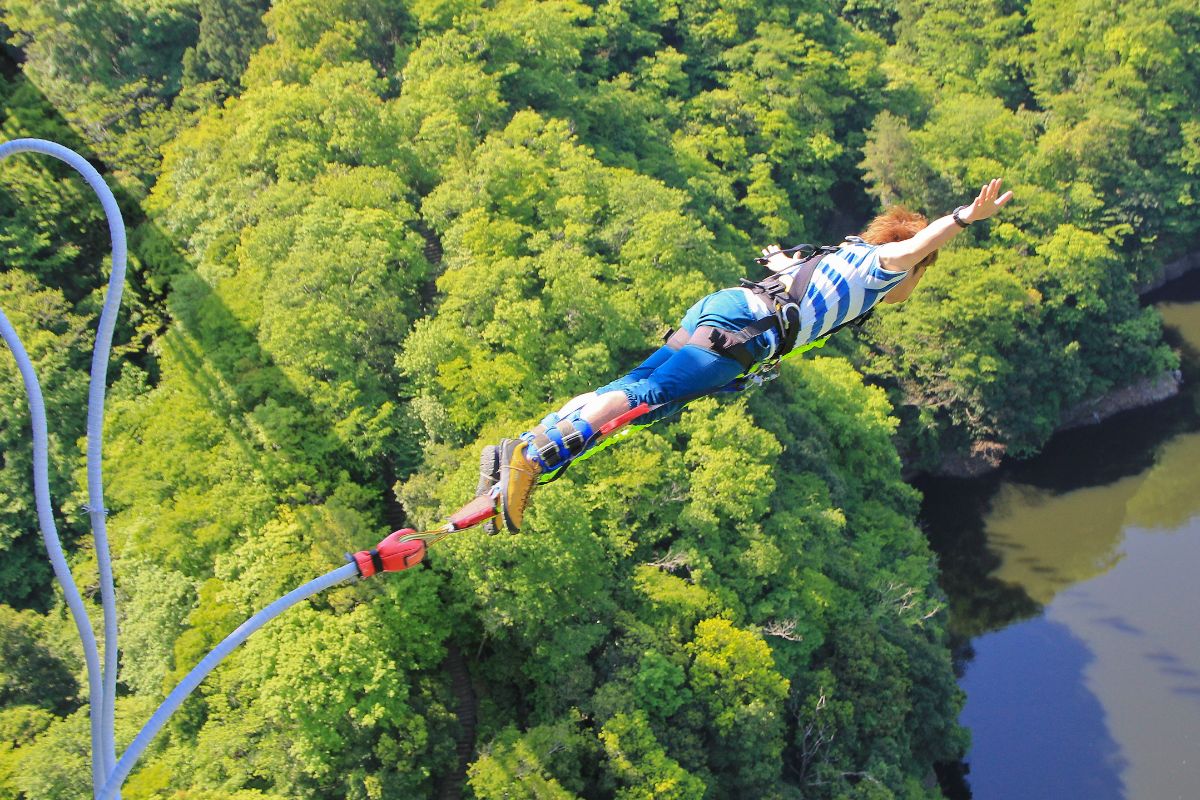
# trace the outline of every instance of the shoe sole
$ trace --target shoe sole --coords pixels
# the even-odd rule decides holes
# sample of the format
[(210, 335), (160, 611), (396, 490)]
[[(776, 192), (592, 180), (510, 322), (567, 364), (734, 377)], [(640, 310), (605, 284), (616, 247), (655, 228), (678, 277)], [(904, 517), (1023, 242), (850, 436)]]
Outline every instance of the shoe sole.
[(494, 445), (488, 445), (483, 448), (480, 459), (479, 479), (474, 496), (478, 496), (490, 491), (492, 487), (499, 481), (500, 457), (500, 452), (498, 447)]
[[(507, 439), (503, 439), (497, 449), (497, 455), (499, 462), (499, 478), (497, 486), (504, 482), (508, 469), (508, 465), (504, 458), (504, 451), (511, 440)], [(510, 533), (514, 532), (504, 506), (503, 497), (503, 491), (497, 496), (497, 507), (498, 513), (495, 519)]]
[[(500, 479), (498, 484), (507, 484), (506, 480), (511, 471), (512, 452), (508, 453), (506, 458), (506, 451), (511, 443), (514, 448), (518, 448), (526, 444), (521, 440), (503, 439), (499, 447), (500, 469)], [(498, 518), (502, 521), (505, 528), (509, 533), (519, 532), (519, 526), (514, 525), (508, 513), (507, 505), (504, 501), (507, 496), (507, 486), (500, 494), (498, 501)]]
[[(500, 458), (500, 449), (492, 444), (483, 448), (480, 459), (480, 474), (476, 489), (475, 495), (479, 496), (491, 492), (492, 488), (499, 482)], [(498, 532), (494, 517), (485, 522), (483, 526), (485, 531), (490, 534)]]

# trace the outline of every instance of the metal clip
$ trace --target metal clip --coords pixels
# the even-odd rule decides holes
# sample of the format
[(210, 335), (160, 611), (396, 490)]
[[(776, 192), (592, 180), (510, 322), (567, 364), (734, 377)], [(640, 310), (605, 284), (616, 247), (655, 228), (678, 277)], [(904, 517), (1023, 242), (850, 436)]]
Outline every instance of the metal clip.
[(758, 369), (746, 376), (757, 385), (760, 386), (779, 377), (780, 371), (780, 359), (774, 358), (761, 363)]

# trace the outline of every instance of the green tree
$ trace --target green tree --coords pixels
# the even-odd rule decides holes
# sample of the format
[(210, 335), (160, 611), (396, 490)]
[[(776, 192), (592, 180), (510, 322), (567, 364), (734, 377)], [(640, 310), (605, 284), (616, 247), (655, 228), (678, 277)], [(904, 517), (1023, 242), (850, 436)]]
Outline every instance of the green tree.
[(16, 751), (18, 771), (11, 781), (20, 793), (16, 797), (51, 797), (66, 800), (80, 800), (92, 796), (90, 746), (91, 737), (88, 710), (84, 707), (64, 718), (58, 718), (31, 742)]
[[(1026, 110), (1008, 111), (1000, 100), (956, 89), (956, 79), (939, 74), (932, 81), (955, 100), (936, 105), (915, 129), (904, 118), (882, 113), (871, 131), (863, 165), (875, 195), (937, 214), (956, 204), (989, 176), (1008, 173), (1018, 198), (1010, 217), (970, 237), (977, 249), (950, 249), (917, 295), (898, 312), (882, 315), (868, 336), (875, 354), (861, 360), (866, 368), (895, 381), (910, 457), (920, 463), (923, 451), (936, 460), (944, 450), (968, 450), (974, 442), (989, 441), (1015, 455), (1031, 454), (1044, 443), (1068, 407), (1115, 387), (1173, 366), (1152, 313), (1139, 309), (1130, 275), (1149, 275), (1139, 256), (1131, 256), (1129, 234), (1147, 226), (1115, 218), (1121, 214), (1109, 199), (1130, 190), (1111, 188), (1129, 176), (1111, 161), (1128, 139), (1111, 128), (1132, 129), (1128, 112), (1116, 110), (1117, 99), (1105, 94), (1079, 124)], [(924, 58), (922, 48), (939, 46), (915, 24), (896, 44), (896, 59)], [(1067, 107), (1098, 90), (1082, 84), (1054, 97)], [(1033, 90), (1049, 102), (1043, 77), (1032, 82)], [(954, 332), (968, 320), (971, 334)], [(1082, 162), (1094, 163), (1098, 168), (1081, 171)], [(956, 337), (962, 344), (943, 350)], [(1171, 173), (1166, 163), (1155, 169)]]
[(266, 0), (198, 0), (199, 25), (198, 37), (194, 46), (183, 54), (183, 81), (192, 84), (221, 79), (230, 89), (237, 86), (252, 54), (266, 42), (267, 37), (262, 18), (270, 3)]
[(4, 800), (22, 800), (22, 794), (17, 782), (21, 772), (21, 747), (32, 741), (52, 724), (55, 718), (53, 713), (37, 706), (11, 706), (0, 710), (0, 797)]
[[(695, 639), (687, 648), (693, 658), (689, 670), (689, 684), (696, 697), (705, 708), (717, 746), (710, 751), (714, 771), (733, 774), (727, 785), (730, 790), (766, 797), (777, 792), (785, 726), (783, 704), (788, 692), (788, 680), (777, 673), (768, 645), (752, 633), (737, 628), (726, 619), (708, 619), (698, 624)], [(758, 753), (758, 759), (745, 759), (745, 753)]]
[(615, 796), (621, 800), (697, 800), (705, 795), (706, 787), (702, 781), (681, 768), (664, 750), (655, 738), (644, 715), (638, 714), (631, 716), (620, 714), (606, 724), (600, 734), (611, 769), (621, 785)]
[(572, 102), (579, 92), (578, 68), (583, 60), (583, 53), (599, 44), (599, 32), (588, 24), (593, 13), (589, 5), (573, 0), (547, 0), (533, 4), (519, 0), (499, 0), (482, 18), (483, 35), (489, 46), (489, 60), (501, 77), (503, 96), (517, 108), (527, 107), (569, 113)]
[(501, 99), (499, 74), (486, 71), (487, 59), (480, 37), (453, 30), (440, 35), (423, 38), (405, 62), (400, 97), (393, 108), (401, 139), (408, 141), (415, 164), (413, 186), (424, 193), (436, 186), (447, 173), (459, 169), (460, 163), (465, 162), (486, 133), (501, 123), (507, 104)]
[(159, 146), (173, 134), (180, 119), (168, 121), (163, 117), (182, 88), (182, 53), (195, 43), (198, 31), (194, 0), (171, 0), (134, 6), (114, 0), (83, 2), (76, 0), (16, 0), (5, 5), (3, 21), (13, 35), (10, 42), (23, 50), (25, 71), (76, 130), (80, 130), (104, 161), (144, 184), (155, 171)]
[(569, 719), (554, 724), (539, 726), (522, 734), (513, 728), (506, 729), (488, 748), (487, 752), (470, 767), (469, 784), (476, 797), (482, 800), (498, 800), (502, 798), (516, 798), (564, 800), (579, 797), (585, 788), (580, 771), (580, 758), (593, 743), (588, 744)]
[[(90, 728), (88, 710), (85, 706), (65, 717), (54, 717), (47, 726), (45, 717), (26, 728), (26, 733), (39, 732), (10, 753), (4, 753), (0, 744), (0, 770), (7, 763), (16, 763), (16, 773), (9, 782), (16, 790), (13, 798), (62, 798), (66, 800), (82, 800), (92, 796), (91, 775)], [(121, 752), (133, 738), (141, 724), (153, 711), (154, 703), (128, 698), (117, 698), (115, 715), (117, 751)], [(151, 746), (151, 755), (162, 747), (159, 742)], [(0, 793), (9, 788), (0, 782)]]
[(173, 667), (172, 658), (175, 641), (184, 628), (184, 623), (196, 600), (194, 583), (183, 574), (147, 561), (130, 559), (118, 561), (119, 579), (118, 607), (121, 611), (121, 662), (119, 676), (122, 682), (134, 692), (151, 698), (161, 698), (170, 687), (164, 687), (164, 680)]
[(1181, 152), (1186, 150), (1186, 125), (1195, 119), (1197, 64), (1187, 55), (1200, 27), (1200, 12), (1189, 3), (1169, 0), (1131, 7), (1090, 2), (1071, 5), (1048, 0), (1031, 4), (1029, 14), (1032, 28), (1028, 72), (1039, 103), (1054, 115), (1055, 125), (1049, 128), (1034, 168), (1043, 170), (1052, 188), (1075, 192), (1077, 183), (1090, 187), (1100, 202), (1090, 230), (1102, 225), (1126, 240), (1128, 256), (1152, 255), (1148, 263), (1139, 263), (1139, 278), (1155, 274), (1158, 259), (1168, 259), (1188, 248), (1197, 228), (1196, 177), (1182, 168)]
[[(54, 511), (73, 507), (68, 501), (77, 484), (72, 469), (80, 454), (74, 439), (82, 435), (85, 421), (82, 406), (87, 393), (88, 319), (75, 313), (60, 291), (44, 288), (32, 275), (15, 269), (0, 273), (0, 306), (21, 337), (39, 379), (49, 420), (64, 422), (48, 430), (50, 498), (61, 505)], [(0, 599), (7, 603), (45, 607), (50, 570), (38, 529), (34, 502), (31, 427), (25, 387), (12, 355), (6, 346), (0, 356), (0, 403), (12, 410), (0, 423), (0, 498), (0, 549), (6, 553), (0, 571)], [(62, 527), (59, 534), (70, 541), (83, 526), (70, 524), (71, 515)]]
[(907, 62), (934, 81), (941, 91), (957, 91), (1001, 99), (1009, 109), (1032, 104), (1026, 75), (1028, 40), (1025, 36), (1029, 24), (1023, 12), (1031, 4), (994, 0), (964, 7), (939, 0), (902, 0), (895, 4), (899, 15), (895, 28), (896, 43), (893, 52), (897, 60)]
[[(43, 620), (33, 611), (16, 611), (5, 605), (0, 605), (0, 704), (0, 708), (15, 706), (38, 706), (57, 713), (65, 712), (74, 706), (78, 689), (72, 671), (43, 642)], [(15, 741), (15, 737), (5, 737), (4, 741)]]

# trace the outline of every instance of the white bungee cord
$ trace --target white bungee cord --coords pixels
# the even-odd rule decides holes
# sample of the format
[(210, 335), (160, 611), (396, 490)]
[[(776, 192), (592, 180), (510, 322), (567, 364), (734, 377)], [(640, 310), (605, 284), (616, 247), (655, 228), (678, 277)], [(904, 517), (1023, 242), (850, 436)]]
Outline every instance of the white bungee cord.
[(106, 524), (101, 471), (103, 408), (111, 342), (125, 279), (126, 261), (126, 229), (115, 197), (96, 169), (76, 152), (56, 143), (38, 139), (18, 139), (0, 145), (0, 162), (18, 152), (38, 152), (64, 161), (81, 174), (99, 198), (107, 218), (112, 245), (112, 263), (109, 284), (98, 327), (91, 366), (88, 401), (87, 454), (88, 509), (98, 561), (104, 622), (104, 665), (101, 673), (96, 641), (87, 613), (68, 567), (54, 523), (48, 483), (48, 445), (45, 410), (40, 386), (30, 361), (14, 329), (0, 309), (0, 326), (25, 382), (33, 429), (35, 497), (40, 529), (57, 578), (61, 584), (83, 644), (88, 673), (92, 738), (93, 783), (103, 785), (101, 778), (115, 767), (113, 723), (118, 655), (117, 615)]
[[(48, 481), (48, 433), (43, 395), (33, 365), (16, 331), (0, 308), (0, 334), (13, 354), (26, 388), (31, 420), (33, 447), (33, 478), (39, 527), (56, 577), (61, 586), (83, 646), (89, 684), (93, 795), (96, 800), (119, 800), (121, 786), (142, 753), (184, 700), (224, 658), (258, 629), (299, 602), (327, 588), (361, 576), (367, 577), (375, 571), (363, 572), (361, 562), (353, 561), (309, 582), (267, 606), (234, 631), (192, 669), (160, 705), (117, 762), (115, 753), (114, 712), (118, 658), (117, 615), (101, 477), (103, 409), (112, 335), (124, 285), (126, 266), (126, 230), (114, 196), (98, 172), (82, 156), (61, 145), (41, 139), (19, 139), (0, 144), (0, 162), (16, 152), (36, 152), (58, 158), (78, 171), (101, 200), (108, 221), (112, 245), (112, 269), (93, 351), (88, 401), (87, 440), (88, 507), (99, 568), (104, 622), (104, 664), (102, 670), (96, 637), (87, 610), (69, 568), (54, 521)], [(406, 568), (416, 561), (403, 557), (385, 567), (389, 571)]]

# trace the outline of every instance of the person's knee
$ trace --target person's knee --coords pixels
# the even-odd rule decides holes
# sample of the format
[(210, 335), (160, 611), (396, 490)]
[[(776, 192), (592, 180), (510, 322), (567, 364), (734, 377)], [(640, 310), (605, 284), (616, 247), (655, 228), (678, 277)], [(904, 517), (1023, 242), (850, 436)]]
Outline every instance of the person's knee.
[(667, 389), (658, 381), (652, 378), (647, 378), (632, 383), (623, 388), (632, 407), (644, 402), (652, 407), (665, 403), (672, 399)]
[(594, 391), (574, 397), (562, 406), (557, 413), (560, 418), (564, 418), (576, 411), (583, 408), (595, 398), (600, 392)]

